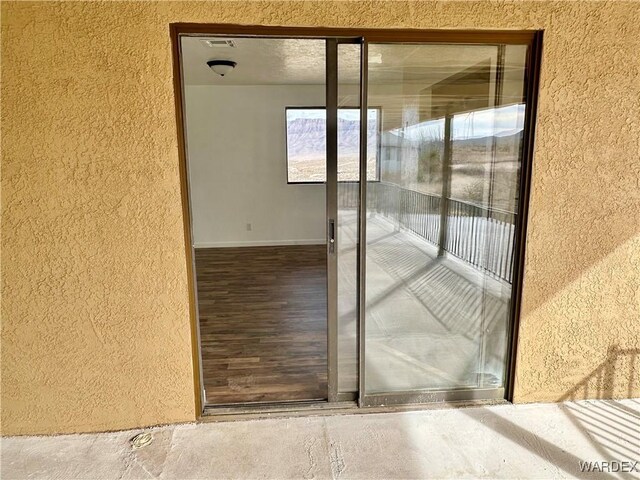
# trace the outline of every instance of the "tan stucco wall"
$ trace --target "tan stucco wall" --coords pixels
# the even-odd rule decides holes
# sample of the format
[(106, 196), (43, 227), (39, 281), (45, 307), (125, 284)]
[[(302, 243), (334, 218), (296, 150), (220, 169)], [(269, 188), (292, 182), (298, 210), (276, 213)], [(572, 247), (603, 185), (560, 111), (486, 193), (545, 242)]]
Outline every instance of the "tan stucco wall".
[(517, 381), (516, 401), (555, 401), (563, 398), (640, 395), (640, 357), (632, 370), (629, 351), (640, 349), (640, 2), (482, 2), (351, 3), (229, 2), (2, 3), (2, 425), (4, 434), (92, 431), (194, 420), (190, 337), (168, 23), (180, 21), (296, 25), (445, 28), (546, 29)]

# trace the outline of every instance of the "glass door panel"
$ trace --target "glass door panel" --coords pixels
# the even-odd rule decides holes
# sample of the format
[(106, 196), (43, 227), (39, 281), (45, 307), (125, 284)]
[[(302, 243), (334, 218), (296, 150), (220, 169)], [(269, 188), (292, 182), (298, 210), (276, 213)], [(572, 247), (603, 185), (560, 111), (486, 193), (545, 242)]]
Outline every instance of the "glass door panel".
[(502, 396), (505, 379), (508, 323), (513, 279), (512, 273), (525, 107), (524, 96), (527, 45), (397, 44), (368, 43), (367, 105), (378, 107), (379, 175), (367, 179), (365, 289), (365, 395), (409, 394), (466, 390), (487, 390), (487, 396)]
[(338, 107), (337, 184), (337, 273), (338, 373), (338, 393), (356, 392), (358, 385), (357, 334), (358, 302), (358, 219), (359, 197), (360, 119), (360, 69), (361, 43), (351, 44), (339, 43), (338, 47), (337, 98)]

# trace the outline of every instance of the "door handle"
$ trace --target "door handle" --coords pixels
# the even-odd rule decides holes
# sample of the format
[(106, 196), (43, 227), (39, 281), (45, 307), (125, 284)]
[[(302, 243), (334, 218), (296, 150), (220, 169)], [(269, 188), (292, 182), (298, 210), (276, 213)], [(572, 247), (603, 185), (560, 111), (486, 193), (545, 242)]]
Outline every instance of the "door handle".
[(333, 219), (329, 219), (328, 222), (328, 227), (327, 231), (328, 237), (329, 253), (334, 255), (335, 251), (335, 220)]

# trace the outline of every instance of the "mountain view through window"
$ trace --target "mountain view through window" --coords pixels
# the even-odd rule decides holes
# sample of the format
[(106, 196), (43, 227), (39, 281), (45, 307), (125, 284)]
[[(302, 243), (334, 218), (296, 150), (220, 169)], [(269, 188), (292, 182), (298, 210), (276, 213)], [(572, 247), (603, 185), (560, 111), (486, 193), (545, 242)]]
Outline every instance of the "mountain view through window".
[[(326, 181), (326, 110), (322, 108), (287, 108), (286, 113), (287, 173), (289, 183), (307, 183), (314, 182), (321, 183)], [(359, 180), (359, 149), (360, 109), (340, 108), (338, 112), (338, 150), (339, 162), (338, 181), (355, 182)], [(378, 145), (379, 117), (377, 108), (368, 109), (367, 177), (369, 181), (378, 180)]]

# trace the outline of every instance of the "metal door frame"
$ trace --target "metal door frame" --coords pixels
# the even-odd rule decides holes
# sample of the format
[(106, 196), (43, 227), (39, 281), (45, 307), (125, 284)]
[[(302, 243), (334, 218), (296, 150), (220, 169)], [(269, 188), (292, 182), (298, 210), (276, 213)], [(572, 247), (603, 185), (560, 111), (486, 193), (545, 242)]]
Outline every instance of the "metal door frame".
[[(327, 294), (328, 300), (328, 402), (353, 401), (357, 398), (357, 393), (345, 392), (339, 392), (338, 385), (338, 297), (338, 275), (337, 271), (338, 259), (337, 247), (338, 243), (338, 192), (337, 188), (338, 182), (337, 174), (338, 158), (338, 108), (339, 62), (339, 46), (344, 44), (361, 45), (365, 42), (362, 37), (331, 37), (326, 39), (326, 96), (325, 103), (327, 123), (326, 144), (327, 165), (326, 170), (327, 248), (328, 270)], [(362, 80), (362, 56), (361, 54), (360, 75), (360, 83)], [(361, 362), (358, 357), (358, 376)], [(360, 137), (360, 146), (363, 144)]]
[[(358, 217), (358, 355), (358, 406), (377, 412), (380, 406), (396, 411), (417, 403), (472, 401), (484, 402), (487, 397), (501, 396), (508, 401), (513, 401), (518, 333), (524, 264), (527, 223), (542, 48), (543, 30), (437, 30), (256, 26), (224, 24), (171, 23), (170, 31), (172, 45), (174, 89), (180, 180), (187, 267), (187, 278), (191, 332), (195, 411), (198, 418), (205, 413), (219, 418), (230, 414), (256, 416), (272, 415), (276, 412), (308, 414), (312, 412), (353, 411), (353, 395), (337, 392), (337, 258), (334, 253), (327, 263), (328, 311), (328, 402), (295, 402), (252, 406), (248, 405), (220, 408), (205, 405), (193, 258), (186, 146), (186, 129), (184, 115), (183, 80), (180, 38), (184, 36), (209, 36), (275, 38), (304, 38), (325, 40), (327, 47), (327, 139), (331, 133), (336, 146), (330, 161), (328, 144), (327, 186), (327, 227), (330, 219), (337, 220), (337, 46), (342, 43), (361, 43), (360, 74), (360, 181)], [(366, 228), (366, 134), (368, 70), (367, 56), (369, 43), (394, 43), (483, 44), (528, 45), (524, 86), (526, 108), (514, 253), (513, 286), (509, 319), (505, 387), (500, 389), (483, 390), (417, 391), (375, 395), (365, 395), (365, 322)], [(329, 63), (335, 67), (329, 76)], [(329, 168), (335, 180), (329, 181)], [(328, 121), (330, 106), (332, 121)], [(333, 53), (329, 56), (330, 44)]]

